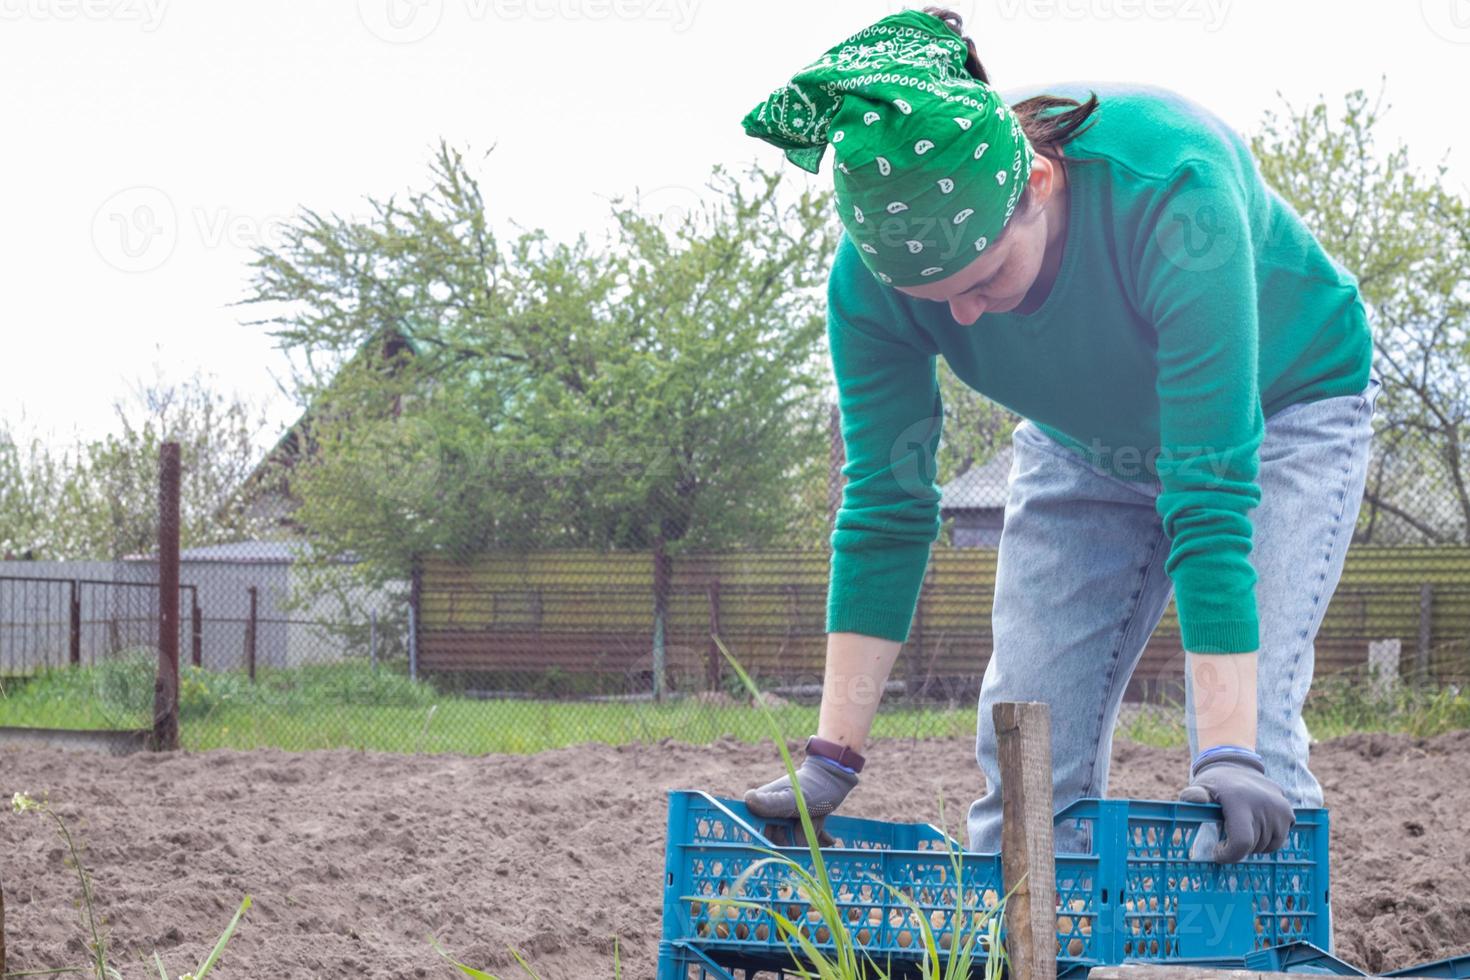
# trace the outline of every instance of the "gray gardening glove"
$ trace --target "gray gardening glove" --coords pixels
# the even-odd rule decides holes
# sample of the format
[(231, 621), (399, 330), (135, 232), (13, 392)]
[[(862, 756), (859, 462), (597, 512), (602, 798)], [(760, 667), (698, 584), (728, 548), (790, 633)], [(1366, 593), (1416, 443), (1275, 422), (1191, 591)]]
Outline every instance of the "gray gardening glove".
[[(820, 846), (831, 846), (835, 841), (824, 829), (825, 818), (837, 808), (859, 781), (858, 776), (819, 756), (807, 755), (796, 774)], [(789, 775), (783, 775), (777, 779), (746, 792), (743, 800), (753, 815), (770, 819), (799, 819), (794, 793)], [(768, 825), (765, 835), (778, 845), (790, 845), (783, 826)], [(795, 845), (806, 846), (805, 834), (798, 822)]]
[(1219, 863), (1235, 863), (1254, 853), (1270, 853), (1282, 847), (1295, 822), (1294, 810), (1281, 789), (1265, 775), (1265, 766), (1259, 755), (1245, 748), (1225, 747), (1198, 756), (1191, 768), (1191, 782), (1179, 795), (1181, 801), (1193, 803), (1219, 803), (1223, 812), (1224, 838), (1215, 843), (1209, 857)]

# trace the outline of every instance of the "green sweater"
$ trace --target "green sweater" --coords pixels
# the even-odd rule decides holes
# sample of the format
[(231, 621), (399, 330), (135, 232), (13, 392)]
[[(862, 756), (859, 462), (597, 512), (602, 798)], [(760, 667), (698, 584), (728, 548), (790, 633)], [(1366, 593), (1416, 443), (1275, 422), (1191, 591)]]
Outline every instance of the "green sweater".
[(1185, 649), (1198, 653), (1251, 652), (1259, 646), (1250, 511), (1259, 501), (1258, 464), (1265, 417), (1293, 404), (1358, 393), (1368, 382), (1372, 348), (1370, 328), (1354, 277), (1327, 255), (1289, 205), (1265, 185), (1245, 144), (1217, 117), (1169, 92), (1142, 87), (1060, 85), (1035, 90), (1081, 98), (1094, 89), (1102, 103), (1091, 128), (1068, 145), (1069, 220), (1060, 272), (1042, 307), (1027, 315), (985, 313), (973, 328), (955, 323), (946, 304), (912, 299), (877, 281), (844, 236), (829, 278), (829, 336), (847, 454), (845, 490), (833, 531), (827, 629), (904, 641), (939, 523), (933, 459), (943, 415), (936, 377), (936, 357), (943, 356), (957, 377), (992, 400), (1037, 423), (1047, 434), (1101, 469), (1128, 480), (1159, 480), (1157, 510), (1172, 544), (1167, 560)]

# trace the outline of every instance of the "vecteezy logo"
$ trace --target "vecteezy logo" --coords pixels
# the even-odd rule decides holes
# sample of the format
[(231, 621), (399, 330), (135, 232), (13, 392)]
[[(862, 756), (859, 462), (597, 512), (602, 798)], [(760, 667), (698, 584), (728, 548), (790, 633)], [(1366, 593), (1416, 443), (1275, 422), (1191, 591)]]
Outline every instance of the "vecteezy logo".
[(1459, 44), (1470, 44), (1470, 0), (1421, 0), (1420, 4), (1422, 17), (1431, 30), (1437, 35), (1445, 40)]
[(668, 237), (675, 238), (683, 230), (697, 223), (703, 211), (703, 203), (700, 195), (691, 188), (680, 185), (665, 185), (637, 195), (635, 207), (637, 211), (658, 225)]
[(1221, 267), (1232, 257), (1240, 242), (1241, 233), (1231, 214), (1228, 194), (1207, 188), (1184, 191), (1170, 199), (1156, 225), (1153, 233), (1156, 244), (1168, 261), (1184, 271), (1197, 272), (1209, 271)]
[(178, 242), (179, 230), (176, 212), (172, 200), (162, 191), (152, 186), (135, 186), (118, 192), (103, 202), (94, 214), (92, 224), (92, 240), (98, 254), (111, 266), (125, 272), (143, 272), (158, 268), (170, 257)]
[(396, 44), (408, 44), (422, 40), (436, 29), (443, 15), (443, 0), (358, 0), (358, 9), (360, 20), (369, 31), (382, 40)]
[(931, 417), (916, 421), (901, 431), (892, 446), (890, 453), (890, 470), (894, 479), (905, 492), (915, 497), (929, 496), (934, 493), (934, 484), (937, 478), (937, 438), (942, 421), (940, 417)]

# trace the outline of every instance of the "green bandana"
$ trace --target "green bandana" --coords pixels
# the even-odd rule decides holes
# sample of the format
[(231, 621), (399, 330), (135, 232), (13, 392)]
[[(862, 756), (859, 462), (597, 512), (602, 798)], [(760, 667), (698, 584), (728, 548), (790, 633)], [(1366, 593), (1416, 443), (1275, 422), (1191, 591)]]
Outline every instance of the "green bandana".
[(884, 18), (831, 49), (748, 113), (743, 122), (746, 133), (785, 149), (788, 160), (815, 174), (829, 142), (833, 146), (835, 198), (840, 219), (870, 270), (885, 283), (906, 287), (945, 278), (974, 261), (1007, 225), (1029, 175), (1033, 152), (1016, 117), (991, 88), (965, 71), (966, 45), (944, 22), (921, 11), (910, 10)]

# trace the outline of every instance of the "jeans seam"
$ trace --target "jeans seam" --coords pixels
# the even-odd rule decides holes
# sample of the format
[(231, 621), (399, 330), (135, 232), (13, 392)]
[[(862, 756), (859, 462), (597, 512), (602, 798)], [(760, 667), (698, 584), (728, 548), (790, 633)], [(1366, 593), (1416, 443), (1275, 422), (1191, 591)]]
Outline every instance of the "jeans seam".
[[(1322, 600), (1322, 587), (1338, 536), (1341, 532), (1345, 514), (1348, 483), (1352, 470), (1357, 433), (1363, 421), (1364, 409), (1371, 411), (1371, 400), (1361, 397), (1354, 418), (1353, 435), (1344, 448), (1345, 461), (1340, 471), (1340, 481), (1337, 492), (1338, 505), (1333, 519), (1331, 532), (1320, 555), (1318, 575), (1305, 626), (1296, 631), (1297, 641), (1293, 644), (1294, 652), (1286, 678), (1288, 691), (1293, 689), (1300, 665), (1311, 639), (1310, 624), (1315, 617)], [(1295, 718), (1290, 698), (1284, 710), (1284, 721), (1289, 725)]]
[(1160, 548), (1166, 538), (1161, 529), (1155, 536), (1155, 540), (1147, 559), (1139, 571), (1136, 590), (1132, 598), (1132, 607), (1125, 615), (1109, 656), (1110, 661), (1099, 712), (1096, 718), (1092, 742), (1093, 761), (1089, 769), (1088, 779), (1082, 793), (1083, 798), (1094, 795), (1098, 774), (1098, 757), (1103, 731), (1103, 723), (1107, 715), (1108, 707), (1112, 702), (1123, 645), (1138, 614), (1149, 578)]

